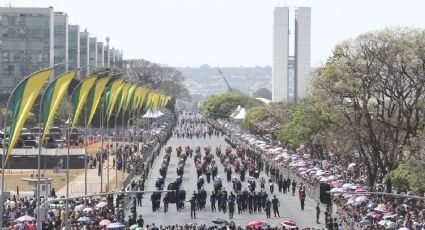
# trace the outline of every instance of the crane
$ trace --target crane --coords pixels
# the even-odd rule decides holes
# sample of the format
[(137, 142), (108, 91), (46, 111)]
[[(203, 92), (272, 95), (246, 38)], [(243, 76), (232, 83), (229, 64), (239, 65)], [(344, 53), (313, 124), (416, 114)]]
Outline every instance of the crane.
[(219, 73), (222, 77), (224, 80), (228, 88), (229, 93), (230, 92), (234, 92), (234, 90), (233, 90), (223, 74), (220, 68), (219, 69), (218, 71)]

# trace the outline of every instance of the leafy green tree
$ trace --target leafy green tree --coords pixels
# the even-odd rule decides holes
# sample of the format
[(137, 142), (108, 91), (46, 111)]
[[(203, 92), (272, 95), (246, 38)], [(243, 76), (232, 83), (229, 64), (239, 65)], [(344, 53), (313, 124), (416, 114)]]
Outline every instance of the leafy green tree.
[(283, 125), (289, 122), (292, 116), (292, 104), (274, 103), (269, 103), (268, 105), (264, 104), (258, 107), (254, 107), (248, 111), (244, 121), (242, 124), (243, 127), (253, 133), (257, 134), (266, 135), (270, 135), (275, 139), (277, 132), (281, 129)]
[(425, 161), (421, 160), (417, 161), (415, 160), (411, 160), (401, 164), (394, 170), (386, 176), (387, 179), (391, 179), (392, 184), (396, 187), (399, 188), (407, 187), (412, 193), (421, 196), (423, 196), (425, 192), (425, 171), (423, 170), (425, 167)]
[(362, 34), (354, 39), (342, 42), (335, 48), (331, 57), (313, 80), (312, 92), (325, 103), (327, 107), (332, 108), (341, 113), (336, 122), (335, 127), (341, 129), (340, 135), (351, 136), (354, 143), (353, 148), (348, 154), (358, 153), (368, 173), (369, 185), (373, 185), (380, 170), (384, 175), (394, 169), (412, 154), (404, 151), (405, 147), (410, 145), (410, 139), (425, 127), (425, 116), (423, 116), (425, 91), (425, 31), (420, 29), (396, 28)]
[(242, 127), (248, 130), (253, 133), (261, 133), (261, 130), (258, 130), (256, 124), (258, 121), (266, 119), (267, 115), (264, 106), (256, 106), (248, 110), (245, 118), (242, 124)]
[(319, 157), (323, 157), (321, 149), (330, 126), (331, 120), (331, 115), (319, 106), (321, 104), (306, 100), (300, 102), (293, 107), (292, 119), (282, 127), (278, 134), (278, 138), (282, 141), (288, 143), (289, 147), (295, 148), (300, 145), (305, 144), (312, 154), (316, 154)]
[(257, 90), (253, 93), (253, 97), (258, 98), (264, 98), (270, 100), (272, 100), (272, 93), (266, 88), (261, 88)]
[(213, 95), (208, 97), (204, 105), (204, 113), (206, 117), (217, 118), (227, 118), (237, 109), (238, 105), (246, 109), (249, 109), (255, 106), (262, 105), (262, 102), (244, 94), (241, 93), (229, 92), (228, 93), (224, 93)]

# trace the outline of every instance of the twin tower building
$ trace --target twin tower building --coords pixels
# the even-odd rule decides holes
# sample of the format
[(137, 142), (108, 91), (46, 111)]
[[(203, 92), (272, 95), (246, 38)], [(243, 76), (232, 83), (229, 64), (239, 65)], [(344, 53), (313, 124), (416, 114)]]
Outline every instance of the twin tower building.
[[(272, 63), (273, 67), (272, 74), (272, 100), (275, 102), (294, 102), (306, 97), (308, 90), (310, 74), (311, 50), (311, 7), (301, 7), (293, 9), (286, 7), (275, 7), (274, 12), (273, 43), (273, 58)], [(290, 15), (294, 17), (294, 23), (290, 23)], [(290, 31), (294, 31), (293, 37)]]

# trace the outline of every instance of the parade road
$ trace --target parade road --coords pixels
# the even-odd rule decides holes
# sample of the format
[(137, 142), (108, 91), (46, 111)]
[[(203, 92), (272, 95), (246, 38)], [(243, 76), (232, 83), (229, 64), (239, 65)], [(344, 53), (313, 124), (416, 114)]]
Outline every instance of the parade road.
[[(169, 204), (168, 212), (164, 214), (162, 198), (160, 210), (152, 213), (152, 203), (150, 199), (150, 194), (144, 195), (142, 207), (137, 207), (137, 216), (142, 215), (144, 220), (145, 225), (154, 223), (156, 226), (163, 225), (187, 224), (190, 223), (205, 224), (208, 226), (214, 225), (211, 221), (221, 218), (228, 221), (233, 221), (236, 225), (240, 224), (244, 228), (249, 221), (258, 220), (262, 220), (266, 222), (271, 226), (280, 226), (281, 222), (289, 219), (295, 221), (300, 228), (308, 227), (312, 227), (321, 229), (324, 228), (324, 207), (321, 208), (321, 215), (320, 224), (316, 223), (316, 203), (311, 199), (307, 197), (305, 210), (301, 212), (300, 202), (298, 198), (298, 185), (295, 196), (289, 193), (285, 194), (279, 193), (277, 185), (275, 185), (274, 194), (270, 194), (269, 188), (268, 177), (263, 171), (259, 178), (263, 177), (267, 180), (265, 188), (270, 200), (276, 195), (280, 202), (279, 213), (280, 211), (280, 217), (275, 218), (272, 211), (271, 218), (267, 219), (265, 211), (253, 213), (244, 212), (239, 215), (236, 207), (233, 219), (229, 220), (229, 216), (228, 212), (211, 212), (210, 194), (213, 189), (213, 182), (208, 183), (204, 174), (205, 183), (204, 187), (207, 192), (206, 208), (196, 213), (196, 219), (191, 219), (189, 202), (185, 202), (185, 208), (177, 212), (175, 204)], [(193, 150), (198, 144), (202, 148), (209, 144), (212, 148), (211, 154), (213, 154), (218, 166), (218, 175), (221, 179), (224, 187), (229, 195), (232, 190), (232, 182), (227, 182), (224, 169), (214, 151), (216, 146), (221, 145), (223, 150), (227, 145), (223, 136), (207, 135), (206, 138), (180, 138), (172, 137), (165, 147), (172, 146), (173, 150), (165, 181), (165, 189), (169, 183), (174, 182), (177, 176), (176, 172), (178, 159), (176, 152), (176, 147), (180, 146), (184, 149), (188, 144)], [(186, 192), (186, 201), (190, 200), (194, 191), (197, 189), (197, 174), (193, 159), (188, 157), (185, 165), (183, 179), (183, 188)], [(162, 149), (160, 154), (155, 161), (150, 174), (145, 184), (145, 190), (156, 190), (155, 183), (158, 177), (160, 177), (159, 170), (166, 149)], [(242, 184), (242, 192), (248, 185), (246, 179)], [(130, 204), (126, 214), (126, 218), (131, 215), (130, 208)], [(257, 184), (256, 193), (260, 188), (260, 184), (257, 179)], [(234, 171), (232, 176), (238, 176)], [(201, 154), (204, 155), (203, 149)], [(282, 175), (286, 178), (287, 175)]]

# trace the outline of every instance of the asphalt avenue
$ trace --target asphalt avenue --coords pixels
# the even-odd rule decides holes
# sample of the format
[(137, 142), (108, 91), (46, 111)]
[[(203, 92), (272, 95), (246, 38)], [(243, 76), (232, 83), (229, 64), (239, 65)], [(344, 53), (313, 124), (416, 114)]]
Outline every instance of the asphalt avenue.
[[(272, 218), (266, 219), (266, 215), (265, 211), (250, 214), (246, 212), (239, 215), (236, 208), (232, 221), (237, 225), (239, 224), (244, 228), (248, 222), (255, 220), (261, 220), (265, 221), (271, 226), (281, 226), (280, 223), (289, 219), (295, 221), (300, 228), (311, 227), (324, 229), (324, 209), (321, 214), (320, 224), (316, 224), (316, 203), (311, 199), (307, 197), (305, 210), (301, 211), (300, 203), (297, 192), (296, 195), (279, 193), (277, 185), (275, 185), (274, 193), (280, 201), (279, 213), (281, 217), (275, 218), (272, 211)], [(169, 204), (168, 212), (164, 213), (162, 198), (160, 210), (152, 213), (152, 204), (149, 193), (143, 197), (142, 207), (137, 207), (137, 216), (142, 215), (144, 220), (145, 225), (155, 223), (156, 226), (165, 225), (186, 224), (190, 223), (205, 224), (208, 226), (214, 225), (211, 221), (221, 218), (230, 221), (228, 212), (211, 212), (210, 195), (213, 190), (213, 183), (207, 183), (205, 175), (203, 175), (205, 182), (204, 188), (207, 192), (206, 208), (196, 213), (196, 219), (191, 219), (190, 212), (190, 202), (185, 202), (185, 208), (181, 211), (176, 211), (176, 204)], [(172, 146), (173, 150), (165, 181), (165, 187), (170, 183), (175, 181), (177, 174), (176, 172), (178, 159), (176, 152), (176, 148), (180, 145), (183, 149), (188, 145), (193, 149), (199, 145), (202, 150), (204, 146), (209, 145), (213, 148), (211, 152), (214, 156), (218, 166), (218, 175), (222, 180), (223, 186), (229, 194), (233, 189), (231, 182), (227, 182), (224, 168), (220, 163), (219, 159), (215, 154), (215, 147), (221, 144), (223, 151), (227, 144), (224, 140), (224, 136), (208, 136), (207, 134), (206, 138), (200, 137), (198, 140), (195, 136), (193, 139), (172, 137), (164, 147)], [(197, 176), (193, 158), (188, 157), (184, 168), (183, 183), (183, 188), (186, 192), (186, 201), (190, 200), (194, 191), (196, 190)], [(158, 177), (160, 177), (159, 170), (166, 149), (162, 149), (160, 154), (154, 162), (152, 170), (145, 183), (145, 190), (156, 190), (155, 183)], [(270, 193), (268, 182), (266, 182), (265, 188), (270, 200), (274, 197)], [(246, 189), (248, 185), (246, 179), (242, 184), (242, 190)], [(263, 171), (259, 178), (263, 177), (268, 181), (267, 175)], [(130, 214), (130, 210), (126, 211), (126, 220)], [(259, 191), (259, 181), (257, 180), (257, 187), (256, 192)], [(232, 177), (238, 174), (233, 171)], [(201, 155), (205, 155), (204, 150)], [(283, 175), (285, 179), (287, 175)]]

